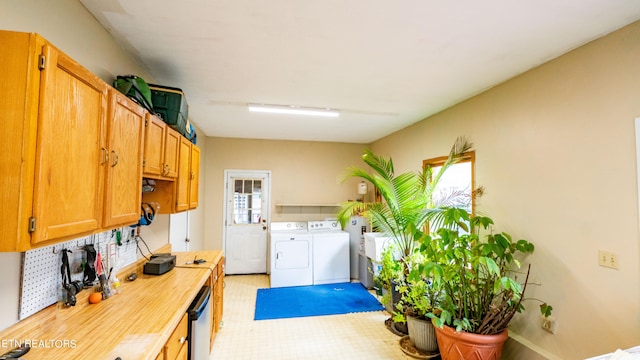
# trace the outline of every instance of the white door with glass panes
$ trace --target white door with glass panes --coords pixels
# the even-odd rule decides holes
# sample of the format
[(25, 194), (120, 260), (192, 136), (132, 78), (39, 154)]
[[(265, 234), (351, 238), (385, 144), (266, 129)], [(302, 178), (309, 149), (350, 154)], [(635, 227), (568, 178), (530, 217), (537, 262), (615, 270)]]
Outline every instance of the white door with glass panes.
[(250, 274), (267, 272), (267, 247), (270, 184), (269, 186), (270, 171), (225, 170), (225, 218), (224, 245), (226, 261), (225, 274)]

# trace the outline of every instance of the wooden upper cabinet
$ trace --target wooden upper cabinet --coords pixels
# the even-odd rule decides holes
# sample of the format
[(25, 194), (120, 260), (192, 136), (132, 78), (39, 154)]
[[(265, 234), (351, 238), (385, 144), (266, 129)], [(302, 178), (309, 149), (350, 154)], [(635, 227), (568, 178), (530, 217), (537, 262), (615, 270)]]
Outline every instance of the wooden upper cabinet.
[(6, 31), (0, 31), (0, 45), (9, 56), (0, 56), (0, 109), (0, 119), (6, 131), (0, 132), (0, 207), (0, 251), (25, 251), (35, 246), (44, 245), (101, 231), (106, 228), (134, 223), (139, 217), (144, 109), (140, 108), (37, 34)]
[(173, 181), (162, 180), (156, 181), (156, 188), (154, 192), (147, 192), (142, 194), (143, 202), (149, 203), (153, 202), (160, 206), (158, 213), (163, 214), (169, 214), (194, 209), (198, 206), (198, 190), (200, 158), (200, 151), (198, 147), (180, 135), (178, 141), (179, 146), (178, 157), (179, 161), (178, 166), (177, 178)]
[(150, 178), (164, 180), (174, 180), (178, 174), (179, 153), (180, 139), (182, 136), (176, 131), (167, 126), (159, 117), (147, 113), (147, 117), (145, 123), (145, 137), (143, 169), (143, 176)]
[(200, 151), (198, 147), (187, 139), (183, 137), (181, 139), (179, 171), (175, 190), (176, 204), (175, 211), (178, 212), (197, 208), (198, 204), (198, 186), (200, 155)]
[(107, 228), (120, 225), (127, 225), (138, 221), (140, 214), (142, 171), (142, 160), (145, 116), (146, 112), (143, 108), (113, 88), (109, 92), (109, 103), (107, 140), (107, 148), (109, 159), (106, 169), (106, 184), (103, 227)]
[(159, 177), (163, 175), (164, 163), (164, 145), (166, 129), (166, 124), (159, 118), (148, 113), (146, 113), (145, 128), (145, 139), (143, 168), (144, 170), (144, 176), (151, 177)]
[(36, 34), (0, 31), (0, 45), (9, 56), (0, 57), (0, 73), (3, 80), (0, 86), (0, 119), (5, 129), (0, 136), (0, 200), (3, 204), (0, 211), (0, 251), (21, 251), (29, 249), (32, 245), (92, 233), (101, 227), (103, 206), (105, 138), (108, 85)]
[(5, 54), (11, 54), (11, 56), (0, 56), (0, 98), (0, 121), (4, 129), (0, 133), (0, 204), (0, 251), (23, 251), (30, 248), (29, 220), (32, 214), (36, 140), (40, 86), (39, 56), (45, 40), (36, 34), (0, 31), (0, 46)]
[(31, 241), (37, 243), (68, 236), (91, 232), (102, 227), (102, 217), (104, 173), (107, 152), (105, 142), (107, 99), (108, 85), (70, 58), (50, 45), (45, 44), (42, 52), (45, 58), (42, 62), (40, 104), (38, 118), (38, 132), (36, 148), (35, 183), (33, 210), (35, 225)]
[(179, 157), (180, 141), (183, 137), (176, 131), (167, 126), (166, 131), (164, 146), (165, 147), (164, 154), (164, 163), (165, 165), (164, 176), (170, 178), (176, 178), (178, 175)]
[(180, 141), (178, 173), (176, 188), (176, 196), (175, 211), (179, 212), (184, 211), (189, 209), (189, 201), (190, 179), (191, 143), (188, 139), (181, 137)]
[(190, 179), (189, 186), (189, 209), (193, 209), (197, 208), (198, 204), (198, 199), (199, 195), (198, 191), (199, 187), (199, 180), (200, 158), (200, 149), (194, 144), (192, 144), (191, 149), (190, 174), (189, 179)]

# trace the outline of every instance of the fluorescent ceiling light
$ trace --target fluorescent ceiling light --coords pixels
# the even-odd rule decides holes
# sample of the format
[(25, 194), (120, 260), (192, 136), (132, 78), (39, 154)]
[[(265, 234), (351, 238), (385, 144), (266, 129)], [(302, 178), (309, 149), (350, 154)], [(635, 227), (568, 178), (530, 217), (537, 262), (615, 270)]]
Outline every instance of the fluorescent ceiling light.
[(339, 117), (339, 112), (335, 110), (320, 108), (314, 108), (293, 106), (275, 105), (252, 104), (248, 104), (249, 111), (254, 112), (260, 112), (273, 113), (286, 114), (303, 115), (314, 116), (335, 117)]

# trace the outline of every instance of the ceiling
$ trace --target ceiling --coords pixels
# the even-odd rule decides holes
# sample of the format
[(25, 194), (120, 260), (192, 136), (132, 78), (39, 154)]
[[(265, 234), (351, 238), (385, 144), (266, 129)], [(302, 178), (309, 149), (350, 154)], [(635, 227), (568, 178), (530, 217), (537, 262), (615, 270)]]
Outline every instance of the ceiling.
[[(190, 119), (208, 136), (242, 138), (369, 143), (414, 123), (640, 18), (640, 0), (541, 0), (535, 1), (489, 0), (478, 1), (444, 0), (327, 0), (317, 1), (281, 0), (80, 0), (123, 48), (137, 58), (157, 83), (183, 89), (189, 104)], [(328, 118), (249, 113), (247, 103), (257, 103), (339, 109), (340, 117)]]

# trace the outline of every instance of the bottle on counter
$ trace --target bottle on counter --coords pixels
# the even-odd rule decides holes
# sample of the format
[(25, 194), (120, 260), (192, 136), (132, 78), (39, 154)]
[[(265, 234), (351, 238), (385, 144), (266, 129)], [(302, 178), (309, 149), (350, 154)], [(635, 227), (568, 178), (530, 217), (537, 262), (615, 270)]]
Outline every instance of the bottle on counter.
[(116, 277), (114, 277), (111, 282), (111, 294), (114, 295), (119, 294), (121, 290), (121, 284), (118, 278)]

